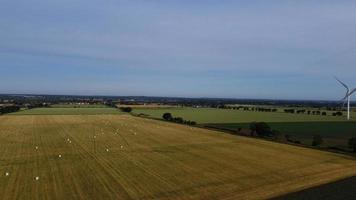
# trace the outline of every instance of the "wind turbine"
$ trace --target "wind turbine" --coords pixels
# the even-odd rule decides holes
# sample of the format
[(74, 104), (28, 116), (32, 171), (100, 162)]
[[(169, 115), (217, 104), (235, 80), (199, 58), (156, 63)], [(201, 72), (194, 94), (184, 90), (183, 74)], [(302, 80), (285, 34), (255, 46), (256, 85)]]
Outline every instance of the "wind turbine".
[(350, 120), (350, 98), (353, 93), (356, 92), (356, 88), (355, 88), (352, 90), (350, 90), (348, 86), (337, 78), (336, 76), (335, 78), (340, 84), (346, 88), (346, 92), (345, 97), (341, 100), (344, 101), (343, 106), (344, 106), (346, 100), (347, 106), (347, 120)]

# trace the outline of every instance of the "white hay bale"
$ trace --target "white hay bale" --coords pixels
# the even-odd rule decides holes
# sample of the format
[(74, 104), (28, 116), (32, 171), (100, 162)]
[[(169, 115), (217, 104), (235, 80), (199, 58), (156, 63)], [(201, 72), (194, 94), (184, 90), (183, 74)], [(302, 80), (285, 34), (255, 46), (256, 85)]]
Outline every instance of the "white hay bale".
[(39, 180), (39, 176), (36, 176), (35, 179), (37, 182)]
[(38, 146), (36, 146), (35, 148), (37, 151), (38, 147)]
[(57, 156), (60, 158), (63, 156), (60, 154)]
[(125, 148), (123, 146), (123, 145), (121, 145), (121, 149)]
[(10, 174), (11, 173), (7, 172), (6, 171), (5, 176), (9, 176)]
[(109, 149), (106, 149), (107, 152), (109, 152)]

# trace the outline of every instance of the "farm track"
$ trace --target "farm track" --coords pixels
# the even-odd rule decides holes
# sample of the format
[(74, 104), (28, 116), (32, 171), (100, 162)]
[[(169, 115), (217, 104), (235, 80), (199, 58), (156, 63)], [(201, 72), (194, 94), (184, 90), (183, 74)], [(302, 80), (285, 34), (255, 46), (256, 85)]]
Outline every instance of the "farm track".
[[(356, 175), (356, 162), (353, 158), (341, 155), (236, 136), (175, 124), (123, 115), (42, 115), (30, 116), (0, 116), (0, 199), (257, 199), (274, 197)], [(37, 175), (40, 180), (34, 180)]]

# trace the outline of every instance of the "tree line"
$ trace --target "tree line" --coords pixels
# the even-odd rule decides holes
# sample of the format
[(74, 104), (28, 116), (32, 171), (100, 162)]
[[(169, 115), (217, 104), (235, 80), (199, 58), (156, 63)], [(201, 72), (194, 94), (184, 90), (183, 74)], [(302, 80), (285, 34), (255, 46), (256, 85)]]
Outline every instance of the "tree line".
[(276, 112), (279, 110), (275, 108), (256, 107), (246, 106), (232, 106), (220, 105), (215, 108), (224, 109), (241, 110), (245, 111), (249, 111), (266, 112)]
[(3, 114), (9, 113), (16, 112), (20, 110), (20, 107), (16, 105), (7, 105), (3, 106), (0, 106), (0, 112), (1, 116)]
[[(285, 114), (286, 113), (299, 114), (318, 115), (321, 115), (326, 116), (327, 114), (328, 113), (324, 111), (314, 110), (298, 109), (284, 109)], [(342, 116), (343, 114), (342, 112), (338, 111), (337, 112), (333, 112), (332, 115), (333, 116)]]
[(181, 117), (172, 117), (174, 116), (170, 113), (164, 113), (162, 116), (162, 117), (164, 120), (173, 122), (183, 124), (192, 125), (196, 125), (196, 122), (194, 121), (189, 120), (185, 120)]
[[(267, 123), (263, 122), (252, 122), (249, 127), (250, 131), (250, 136), (257, 137), (255, 136), (259, 137), (273, 139), (277, 141), (284, 142), (284, 141), (297, 144), (301, 144), (302, 143), (298, 140), (293, 139), (292, 136), (288, 135), (289, 134), (284, 135), (284, 134), (276, 130), (272, 130), (270, 126)], [(311, 146), (318, 147), (316, 146), (321, 146), (324, 142), (324, 140), (322, 136), (318, 134), (313, 136)], [(355, 153), (356, 153), (356, 137), (351, 137), (353, 138), (348, 139), (348, 145), (351, 150)]]
[[(220, 105), (215, 105), (215, 108), (221, 109), (225, 109), (240, 110), (247, 111), (266, 112), (278, 112), (278, 109), (276, 108), (255, 107), (247, 106), (227, 106), (223, 104), (218, 104)], [(299, 109), (291, 108), (287, 108), (283, 110), (284, 113), (299, 114), (318, 115), (326, 116), (327, 114), (327, 112), (318, 110), (313, 110)], [(327, 110), (331, 111), (332, 110), (337, 111), (330, 114), (333, 116), (343, 116), (343, 113), (335, 108), (336, 109), (331, 109), (329, 106)]]
[(119, 108), (122, 112), (126, 112), (129, 113), (133, 110), (132, 109), (131, 107), (119, 107)]

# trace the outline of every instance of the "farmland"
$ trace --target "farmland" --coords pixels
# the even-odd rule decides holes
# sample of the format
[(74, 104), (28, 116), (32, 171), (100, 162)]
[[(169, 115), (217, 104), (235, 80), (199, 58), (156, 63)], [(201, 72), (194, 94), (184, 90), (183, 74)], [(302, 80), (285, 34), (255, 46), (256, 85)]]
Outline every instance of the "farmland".
[[(356, 137), (356, 122), (345, 122), (338, 121), (340, 122), (276, 122), (268, 123), (271, 128), (278, 131), (291, 136), (292, 139), (301, 141), (304, 144), (311, 144), (314, 135), (321, 135), (324, 139), (323, 146), (331, 146), (341, 148), (348, 148), (348, 140), (352, 137)], [(210, 126), (227, 129), (236, 130), (240, 128), (249, 128), (250, 123), (233, 123), (229, 124), (210, 124)]]
[(0, 199), (195, 199), (257, 199), (274, 197), (356, 175), (356, 160), (347, 156), (249, 138), (236, 136), (208, 130), (125, 115), (41, 115), (10, 115), (0, 116), (0, 173)]
[[(137, 114), (142, 113), (148, 115), (151, 117), (161, 119), (163, 114), (166, 112), (170, 112), (173, 116), (182, 117), (185, 119), (195, 121), (200, 124), (209, 123), (249, 123), (254, 121), (275, 122), (293, 122), (316, 121), (341, 121), (345, 120), (344, 117), (332, 116), (309, 115), (303, 114), (293, 114), (278, 112), (260, 112), (246, 111), (226, 109), (204, 108), (198, 108), (184, 107), (186, 108), (152, 109), (141, 109), (137, 108), (132, 111)], [(356, 117), (354, 111), (353, 115)]]
[(63, 103), (61, 104), (56, 104), (49, 106), (52, 108), (109, 108), (105, 105), (101, 104), (83, 104), (73, 103), (69, 103), (65, 104)]
[[(172, 115), (182, 117), (187, 120), (192, 120), (204, 125), (236, 131), (240, 128), (249, 128), (250, 123), (255, 121), (260, 122), (267, 122), (272, 129), (280, 132), (286, 135), (290, 135), (294, 140), (298, 140), (304, 144), (310, 145), (314, 135), (321, 135), (324, 140), (323, 147), (335, 147), (348, 150), (348, 140), (352, 137), (356, 137), (356, 123), (354, 120), (350, 122), (345, 122), (345, 117), (333, 116), (310, 115), (302, 114), (292, 114), (280, 112), (262, 112), (246, 111), (226, 109), (200, 108), (172, 108), (170, 109), (134, 109), (134, 113), (143, 113), (153, 118), (160, 118), (166, 112), (172, 113)], [(356, 118), (355, 112), (352, 112), (352, 118)]]
[(108, 114), (122, 114), (122, 112), (117, 109), (108, 107), (80, 107), (76, 108), (63, 106), (62, 106), (57, 107), (41, 108), (28, 109), (17, 112), (12, 113), (9, 115), (89, 115)]

